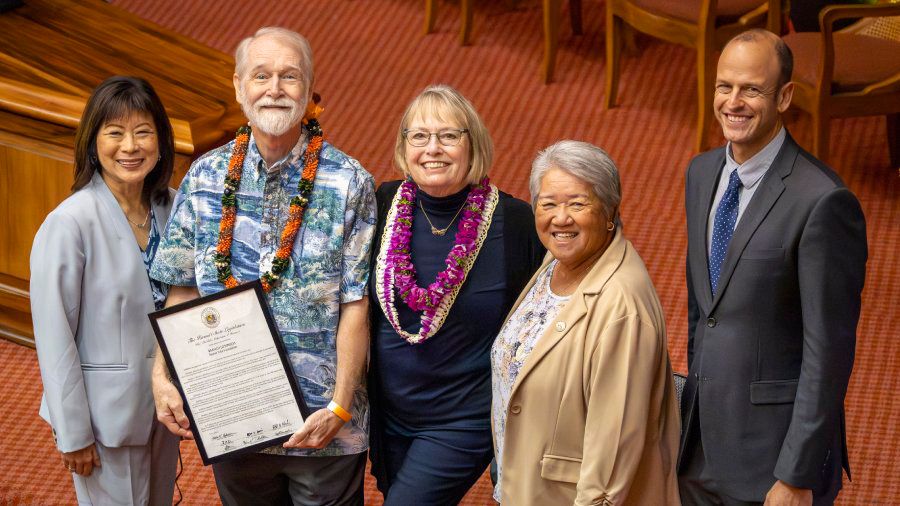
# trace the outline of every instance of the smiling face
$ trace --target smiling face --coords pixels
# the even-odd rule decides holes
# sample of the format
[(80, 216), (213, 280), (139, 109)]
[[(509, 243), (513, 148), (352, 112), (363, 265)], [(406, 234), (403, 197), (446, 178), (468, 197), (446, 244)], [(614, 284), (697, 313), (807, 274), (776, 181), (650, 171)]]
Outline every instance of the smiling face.
[[(436, 135), (431, 135), (426, 145), (421, 147), (411, 146), (407, 141), (405, 149), (405, 160), (408, 172), (416, 184), (429, 195), (436, 197), (451, 195), (460, 191), (467, 186), (467, 177), (469, 172), (470, 148), (468, 136), (464, 133), (456, 146), (443, 146)], [(454, 122), (439, 119), (430, 115), (414, 117), (407, 127), (410, 130), (418, 130), (430, 133), (435, 133), (448, 129), (462, 129), (460, 125)]]
[(273, 35), (260, 37), (252, 42), (247, 50), (247, 73), (242, 76), (234, 75), (233, 79), (236, 92), (236, 97), (251, 125), (255, 130), (265, 135), (281, 136), (298, 127), (305, 111), (309, 96), (309, 91), (305, 84), (300, 62), (301, 56), (292, 48)]
[(609, 219), (605, 216), (602, 203), (589, 184), (566, 171), (555, 167), (548, 170), (543, 176), (536, 201), (535, 214), (536, 229), (541, 242), (566, 269), (575, 270), (591, 264), (602, 255), (611, 239), (612, 232), (607, 230)]
[(159, 159), (159, 148), (155, 125), (152, 116), (146, 112), (136, 112), (126, 117), (107, 121), (100, 128), (95, 139), (97, 154), (101, 167), (101, 175), (110, 186), (124, 187), (135, 186), (143, 187), (144, 179), (155, 167)]
[(732, 154), (737, 163), (742, 163), (757, 153), (776, 136), (782, 125), (781, 114), (789, 107), (792, 94), (792, 86), (789, 82), (779, 88), (779, 62), (773, 43), (768, 40), (753, 41), (735, 41), (725, 47), (718, 62), (714, 106), (715, 116), (722, 127), (724, 137), (731, 142)]

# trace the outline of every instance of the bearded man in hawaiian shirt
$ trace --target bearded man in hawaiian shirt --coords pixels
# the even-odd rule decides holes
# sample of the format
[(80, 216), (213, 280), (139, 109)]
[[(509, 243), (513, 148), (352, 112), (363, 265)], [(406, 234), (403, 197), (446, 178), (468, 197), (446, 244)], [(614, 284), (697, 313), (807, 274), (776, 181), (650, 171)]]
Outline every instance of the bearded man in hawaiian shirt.
[[(368, 440), (368, 402), (361, 381), (366, 365), (368, 342), (366, 287), (371, 243), (375, 226), (374, 179), (359, 163), (327, 143), (322, 143), (313, 188), (286, 268), (272, 284), (267, 300), (303, 396), (312, 412), (301, 429), (282, 445), (212, 465), (223, 504), (363, 504), (363, 478)], [(288, 224), (290, 200), (297, 194), (311, 134), (302, 121), (312, 94), (313, 68), (310, 44), (299, 34), (282, 28), (263, 28), (237, 46), (234, 80), (237, 97), (252, 129), (236, 193), (236, 213), (231, 250), (231, 274), (242, 283), (272, 271), (283, 228)], [(172, 216), (150, 272), (153, 278), (171, 285), (167, 307), (224, 290), (214, 261), (222, 218), (222, 199), (229, 162), (235, 153), (235, 140), (195, 160), (174, 201)], [(162, 353), (158, 353), (152, 377), (157, 416), (172, 432), (190, 439), (189, 423), (178, 392), (168, 377)]]

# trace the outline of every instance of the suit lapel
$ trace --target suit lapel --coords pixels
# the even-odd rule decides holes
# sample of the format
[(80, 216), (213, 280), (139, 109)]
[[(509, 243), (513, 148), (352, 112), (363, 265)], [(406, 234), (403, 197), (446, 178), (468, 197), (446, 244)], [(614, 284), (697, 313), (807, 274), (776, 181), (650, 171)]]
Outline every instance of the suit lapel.
[[(551, 350), (573, 332), (579, 322), (586, 316), (588, 309), (585, 300), (587, 296), (600, 293), (608, 280), (620, 266), (626, 253), (627, 242), (623, 236), (621, 230), (617, 230), (613, 240), (596, 264), (581, 282), (579, 287), (572, 295), (569, 301), (555, 319), (548, 326), (527, 358), (510, 392), (511, 399), (521, 383)], [(525, 290), (529, 290), (537, 276), (536, 276)], [(510, 314), (519, 306), (517, 302)], [(545, 262), (545, 268), (549, 262)]]
[[(130, 278), (134, 286), (142, 286), (146, 287), (140, 291), (140, 301), (151, 313), (155, 308), (151, 290), (146, 273), (142, 254), (132, 231), (122, 210), (111, 191), (97, 171), (92, 178), (91, 188), (105, 211), (104, 222), (116, 233), (120, 255), (118, 261), (123, 264), (122, 268), (134, 273)], [(160, 220), (159, 225), (163, 226), (168, 216), (167, 210), (163, 216), (157, 215)], [(154, 207), (154, 212), (166, 210), (164, 206)]]
[(689, 240), (691, 267), (695, 296), (700, 306), (707, 314), (712, 302), (712, 295), (710, 283), (708, 264), (708, 240), (707, 236), (708, 220), (721, 171), (725, 160), (724, 148), (722, 149), (709, 165), (699, 168), (696, 185), (697, 196), (689, 205), (693, 206), (693, 223), (691, 236)]
[(99, 172), (95, 172), (90, 183), (93, 191), (101, 204), (106, 215), (106, 223), (110, 225), (119, 240), (126, 238), (133, 238), (133, 234), (122, 210), (111, 191), (102, 178)]
[(797, 154), (797, 146), (789, 135), (786, 135), (784, 145), (760, 183), (760, 187), (756, 192), (744, 212), (734, 232), (721, 268), (717, 293), (713, 301), (713, 309), (725, 291), (738, 262), (749, 241), (785, 189), (783, 178), (790, 174)]

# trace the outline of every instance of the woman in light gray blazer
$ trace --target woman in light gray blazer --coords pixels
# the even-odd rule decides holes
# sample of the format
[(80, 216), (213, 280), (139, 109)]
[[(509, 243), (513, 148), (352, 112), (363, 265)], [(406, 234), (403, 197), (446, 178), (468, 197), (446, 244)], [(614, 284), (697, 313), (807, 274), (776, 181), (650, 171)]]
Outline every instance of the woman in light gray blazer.
[(147, 274), (169, 214), (172, 194), (168, 186), (174, 164), (174, 138), (168, 117), (154, 89), (143, 79), (117, 76), (102, 82), (91, 95), (76, 133), (74, 193), (49, 214), (36, 235), (31, 254), (31, 302), (36, 345), (44, 389), (40, 415), (50, 423), (65, 467), (72, 472), (79, 504), (172, 504), (179, 441), (156, 421), (149, 376), (154, 359), (155, 341), (147, 314), (162, 307), (168, 288), (150, 279)]

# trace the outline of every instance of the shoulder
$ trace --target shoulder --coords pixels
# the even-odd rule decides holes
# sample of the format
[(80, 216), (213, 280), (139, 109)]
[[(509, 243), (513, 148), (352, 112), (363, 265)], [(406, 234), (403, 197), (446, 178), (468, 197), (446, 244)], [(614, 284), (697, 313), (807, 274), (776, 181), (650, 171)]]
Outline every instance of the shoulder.
[(687, 177), (690, 178), (699, 172), (712, 171), (717, 171), (725, 157), (725, 145), (697, 155), (692, 158), (688, 165), (687, 173)]
[(328, 142), (324, 142), (320, 156), (320, 170), (340, 173), (350, 177), (354, 177), (372, 181), (374, 186), (374, 179), (369, 172), (365, 170), (361, 164), (354, 158), (348, 155)]
[(45, 222), (60, 222), (79, 223), (98, 214), (97, 206), (99, 202), (99, 196), (90, 182), (88, 185), (80, 189), (68, 197), (46, 216)]
[(94, 228), (93, 224), (103, 227), (105, 223), (100, 218), (97, 195), (86, 187), (79, 190), (67, 198), (47, 215), (36, 233), (32, 247), (32, 252), (48, 247), (49, 243), (54, 243), (63, 238), (67, 240), (83, 240), (84, 231)]
[(780, 167), (784, 189), (782, 199), (791, 206), (793, 216), (812, 221), (817, 217), (842, 221), (847, 220), (855, 221), (862, 217), (863, 211), (857, 198), (844, 184), (839, 175), (828, 166), (795, 144), (795, 155), (781, 163), (785, 164)]
[(191, 165), (181, 184), (181, 188), (197, 186), (211, 179), (224, 178), (231, 155), (235, 141), (233, 140), (221, 146), (205, 153), (195, 160)]
[(537, 236), (535, 228), (534, 215), (531, 206), (525, 202), (506, 193), (501, 191), (499, 195), (499, 203), (498, 208), (503, 214), (503, 234), (509, 236), (514, 243), (524, 244), (537, 242)]
[(595, 310), (604, 312), (611, 318), (636, 317), (655, 327), (664, 328), (661, 305), (651, 278), (642, 259), (633, 246), (631, 242), (626, 240), (625, 248), (620, 262), (613, 273), (606, 279), (592, 279), (591, 283), (603, 283), (594, 302)]
[(812, 195), (822, 195), (832, 192), (833, 190), (846, 188), (840, 176), (832, 169), (823, 162), (801, 148), (798, 148), (798, 154), (794, 160), (792, 169), (789, 177), (785, 178), (785, 185), (795, 192), (800, 192)]
[(236, 140), (232, 140), (223, 145), (206, 152), (196, 159), (191, 165), (191, 171), (207, 168), (219, 161), (223, 159), (227, 161), (230, 157)]
[(403, 181), (401, 180), (395, 180), (386, 182), (379, 185), (376, 191), (376, 198), (379, 203), (389, 201), (393, 198)]
[(499, 190), (499, 204), (504, 208), (504, 212), (506, 216), (518, 218), (528, 218), (529, 220), (533, 219), (533, 212), (531, 207), (528, 203), (505, 192)]
[(689, 165), (708, 165), (723, 157), (725, 152), (725, 146), (721, 146), (699, 154), (693, 157)]

